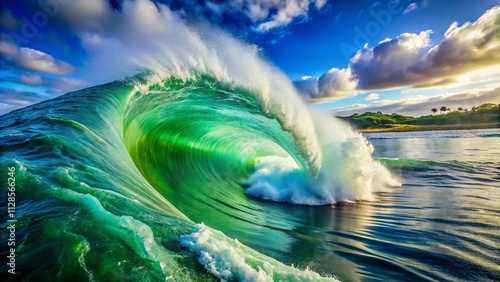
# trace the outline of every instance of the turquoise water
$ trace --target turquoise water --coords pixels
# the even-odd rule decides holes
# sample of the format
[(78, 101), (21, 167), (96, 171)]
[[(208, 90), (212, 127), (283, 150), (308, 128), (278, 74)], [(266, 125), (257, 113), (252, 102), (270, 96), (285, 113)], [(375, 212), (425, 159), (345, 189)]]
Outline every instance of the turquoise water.
[[(119, 81), (74, 92), (0, 117), (0, 169), (7, 174), (9, 166), (16, 168), (16, 275), (6, 276), (12, 280), (25, 279), (35, 281), (69, 280), (210, 281), (216, 280), (285, 281), (341, 280), (346, 281), (387, 280), (498, 280), (499, 153), (499, 130), (366, 135), (366, 140), (341, 122), (284, 99), (271, 99), (257, 91), (219, 80), (209, 75), (197, 75), (188, 79), (172, 77), (153, 81), (143, 78)], [(2, 261), (10, 251), (2, 244)], [(0, 271), (6, 274), (9, 267), (3, 262)], [(2, 205), (7, 207), (7, 197), (1, 197)], [(6, 243), (8, 234), (2, 233), (1, 241)]]

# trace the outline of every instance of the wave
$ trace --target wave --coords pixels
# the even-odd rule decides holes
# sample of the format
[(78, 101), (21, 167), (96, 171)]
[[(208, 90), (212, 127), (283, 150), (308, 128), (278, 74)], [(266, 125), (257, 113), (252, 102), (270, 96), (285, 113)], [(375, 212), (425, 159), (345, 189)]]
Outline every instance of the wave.
[(500, 137), (500, 134), (496, 133), (492, 133), (490, 134), (485, 134), (479, 135), (479, 137), (494, 138), (496, 138)]
[[(314, 142), (302, 142), (293, 132), (286, 130), (280, 121), (287, 119), (266, 112), (255, 93), (220, 82), (209, 76), (201, 76), (195, 80), (169, 79), (150, 87), (156, 91), (148, 94), (138, 91), (127, 105), (124, 126), (125, 144), (136, 165), (145, 177), (164, 193), (175, 187), (183, 186), (195, 190), (195, 186), (205, 185), (209, 179), (213, 182), (242, 181), (249, 188), (245, 191), (251, 195), (269, 200), (301, 204), (331, 204), (341, 201), (372, 198), (372, 192), (398, 184), (387, 171), (371, 158), (372, 149), (360, 135), (351, 131), (348, 126), (319, 114), (313, 114), (311, 124), (306, 125), (308, 118), (299, 121), (298, 127), (311, 127), (316, 132), (315, 136), (307, 136)], [(330, 133), (330, 129), (315, 126), (327, 122), (343, 133)], [(317, 159), (325, 160), (318, 167)], [(320, 147), (308, 147), (312, 143)], [(280, 114), (286, 117), (287, 111)]]
[[(299, 122), (314, 121), (309, 125), (317, 133), (310, 137), (320, 146), (312, 148), (282, 124), (287, 112), (280, 118), (267, 111), (256, 93), (242, 87), (222, 82), (206, 74), (193, 79), (167, 78), (160, 83), (150, 83), (146, 91), (143, 76), (85, 89), (1, 116), (0, 127), (3, 135), (1, 167), (18, 167), (19, 195), (19, 221), (31, 219), (20, 231), (28, 235), (18, 242), (31, 248), (18, 259), (29, 262), (24, 270), (36, 277), (55, 275), (61, 267), (72, 270), (65, 274), (98, 279), (108, 277), (107, 267), (118, 277), (167, 277), (197, 279), (206, 275), (187, 261), (197, 261), (178, 247), (190, 237), (180, 237), (191, 232), (194, 222), (204, 222), (238, 236), (237, 230), (246, 225), (255, 228), (252, 218), (262, 218), (264, 214), (250, 196), (275, 201), (312, 205), (327, 204), (358, 199), (372, 199), (374, 193), (398, 183), (381, 164), (371, 158), (372, 148), (361, 135), (348, 130), (348, 126), (315, 113)], [(308, 270), (302, 271), (283, 265), (260, 253), (254, 266), (239, 265), (228, 269), (208, 270), (221, 279), (249, 277), (293, 277), (314, 280), (320, 276)], [(207, 246), (188, 247), (200, 257), (202, 248), (212, 258), (247, 261), (250, 248), (243, 245), (232, 245), (218, 230), (197, 228), (198, 232), (214, 236), (212, 243), (233, 248), (230, 254), (211, 253)], [(43, 253), (43, 257), (53, 257), (42, 267), (35, 267)], [(62, 249), (47, 249), (54, 244), (62, 244)], [(140, 271), (135, 267), (147, 262), (147, 266)], [(69, 252), (67, 256), (59, 258), (60, 251)], [(323, 160), (318, 166), (316, 156)], [(204, 268), (211, 262), (203, 261)], [(252, 256), (259, 253), (251, 250)]]
[[(284, 235), (265, 228), (263, 220), (270, 216), (264, 205), (252, 198), (306, 205), (330, 204), (342, 201), (373, 199), (373, 193), (400, 184), (381, 163), (371, 157), (373, 149), (365, 139), (340, 121), (319, 113), (310, 112), (297, 95), (290, 81), (273, 67), (261, 60), (255, 48), (241, 43), (218, 31), (193, 32), (165, 9), (161, 11), (155, 39), (167, 38), (177, 44), (158, 44), (146, 47), (130, 60), (127, 44), (131, 38), (120, 39), (124, 46), (123, 56), (113, 55), (115, 67), (121, 64), (128, 69), (132, 59), (142, 68), (143, 74), (74, 92), (0, 116), (1, 142), (0, 170), (16, 167), (16, 219), (19, 224), (17, 241), (20, 278), (41, 280), (69, 278), (91, 280), (211, 280), (215, 277), (222, 279), (273, 280), (290, 279), (317, 281), (321, 276), (311, 270), (300, 270), (281, 263), (263, 253), (276, 254), (261, 247), (261, 241), (285, 243)], [(124, 5), (125, 11), (131, 5), (154, 5), (145, 0)], [(107, 51), (99, 56), (91, 53), (91, 61), (111, 52)], [(229, 236), (241, 239), (245, 244), (235, 243)], [(326, 273), (325, 279), (334, 280), (333, 273)], [(2, 197), (0, 203), (6, 207), (6, 199)], [(194, 224), (203, 221), (207, 226)], [(4, 263), (0, 270), (7, 271)]]

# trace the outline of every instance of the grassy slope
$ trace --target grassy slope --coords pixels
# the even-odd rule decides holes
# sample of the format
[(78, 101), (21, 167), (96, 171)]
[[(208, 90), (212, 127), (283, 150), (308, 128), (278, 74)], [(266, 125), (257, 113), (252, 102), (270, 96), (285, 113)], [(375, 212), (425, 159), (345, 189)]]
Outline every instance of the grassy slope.
[(347, 117), (339, 117), (347, 121), (360, 131), (365, 132), (401, 131), (437, 130), (462, 129), (491, 128), (500, 127), (500, 106), (488, 108), (479, 108), (472, 112), (452, 112), (445, 114), (439, 114), (419, 117), (417, 118), (396, 114), (388, 115), (380, 113), (369, 112), (362, 114), (357, 114)]

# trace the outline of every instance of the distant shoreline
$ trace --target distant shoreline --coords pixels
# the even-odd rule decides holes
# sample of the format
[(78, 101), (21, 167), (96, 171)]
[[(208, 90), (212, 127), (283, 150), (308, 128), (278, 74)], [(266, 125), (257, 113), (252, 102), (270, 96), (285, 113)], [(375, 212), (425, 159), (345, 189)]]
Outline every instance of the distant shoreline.
[(357, 129), (358, 132), (363, 133), (372, 133), (395, 132), (402, 132), (425, 131), (452, 130), (460, 130), (477, 129), (500, 128), (500, 123), (487, 123), (483, 124), (468, 124), (446, 125), (402, 125), (404, 124), (398, 125), (392, 125), (391, 127), (381, 128), (377, 128)]
[(389, 114), (385, 114), (381, 112), (366, 112), (362, 114), (356, 113), (350, 116), (337, 117), (347, 122), (359, 132), (365, 133), (386, 132), (434, 131), (437, 130), (458, 130), (477, 129), (500, 128), (500, 104), (486, 103), (476, 107), (472, 107), (470, 111), (462, 108), (452, 111), (444, 106), (440, 108), (441, 114), (437, 114), (438, 109), (433, 107), (432, 111), (436, 114), (419, 117), (405, 116), (395, 113)]

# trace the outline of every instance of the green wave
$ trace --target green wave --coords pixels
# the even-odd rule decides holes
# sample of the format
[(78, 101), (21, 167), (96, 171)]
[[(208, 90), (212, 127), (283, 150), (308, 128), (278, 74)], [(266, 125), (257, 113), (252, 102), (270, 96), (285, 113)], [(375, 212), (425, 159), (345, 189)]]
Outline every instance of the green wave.
[[(312, 271), (293, 268), (262, 254), (258, 250), (274, 249), (277, 255), (289, 240), (285, 233), (267, 227), (261, 222), (272, 219), (273, 213), (249, 195), (270, 200), (304, 204), (325, 204), (348, 199), (369, 199), (377, 183), (390, 178), (386, 170), (371, 159), (369, 147), (360, 135), (353, 133), (331, 134), (330, 130), (316, 128), (317, 135), (306, 136), (297, 130), (301, 126), (315, 127), (310, 117), (292, 122), (286, 107), (263, 101), (259, 93), (204, 75), (199, 74), (187, 79), (172, 77), (154, 82), (144, 75), (74, 92), (0, 117), (1, 135), (6, 137), (0, 143), (0, 169), (7, 172), (7, 167), (15, 167), (17, 171), (17, 202), (19, 275), (14, 278), (40, 281), (70, 278), (92, 280), (148, 280), (209, 281), (214, 279), (283, 280), (316, 281), (323, 278)], [(218, 264), (202, 257), (212, 250), (211, 257), (218, 259)], [(235, 242), (230, 237), (235, 237), (251, 247)], [(321, 151), (312, 145), (317, 141), (322, 144)], [(200, 240), (200, 236), (211, 237), (209, 241)], [(200, 221), (211, 227), (200, 228)], [(325, 160), (318, 166), (319, 155)], [(344, 130), (339, 123), (338, 131)]]

